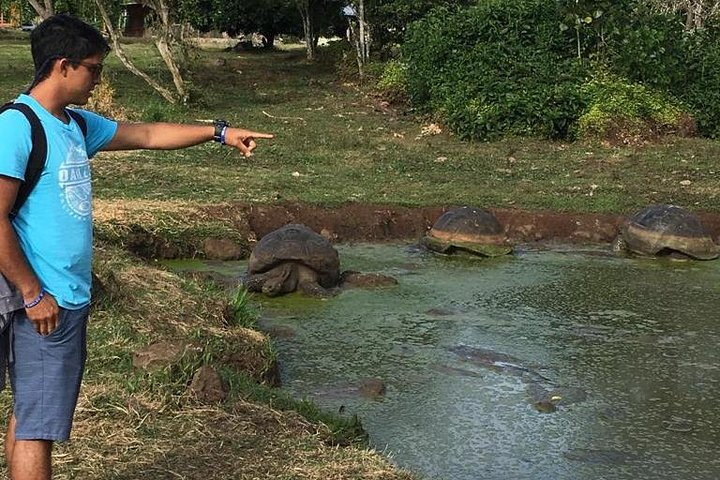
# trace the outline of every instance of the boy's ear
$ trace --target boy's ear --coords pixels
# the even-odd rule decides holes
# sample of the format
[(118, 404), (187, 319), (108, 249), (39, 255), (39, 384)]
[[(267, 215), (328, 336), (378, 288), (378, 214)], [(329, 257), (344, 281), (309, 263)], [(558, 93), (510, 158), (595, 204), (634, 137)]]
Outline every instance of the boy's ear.
[(71, 64), (69, 60), (65, 58), (61, 58), (56, 61), (54, 67), (53, 65), (53, 70), (54, 70), (58, 71), (61, 75), (66, 76)]

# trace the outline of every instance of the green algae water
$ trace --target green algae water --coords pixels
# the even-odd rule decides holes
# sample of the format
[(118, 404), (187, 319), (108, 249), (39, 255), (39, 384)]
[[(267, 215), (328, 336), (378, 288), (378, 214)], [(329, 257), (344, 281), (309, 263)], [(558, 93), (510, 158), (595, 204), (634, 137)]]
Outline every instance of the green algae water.
[[(263, 328), (295, 332), (275, 339), (284, 387), (297, 396), (310, 398), (326, 409), (360, 416), (374, 447), (388, 455), (392, 461), (427, 478), (455, 480), (500, 479), (636, 479), (651, 478), (720, 479), (720, 263), (618, 258), (600, 248), (519, 249), (514, 256), (483, 260), (438, 256), (404, 245), (356, 245), (339, 247), (342, 268), (392, 275), (400, 284), (379, 289), (351, 289), (325, 301), (296, 295), (263, 300)], [(357, 388), (368, 378), (383, 380), (386, 390), (383, 396), (362, 396)]]

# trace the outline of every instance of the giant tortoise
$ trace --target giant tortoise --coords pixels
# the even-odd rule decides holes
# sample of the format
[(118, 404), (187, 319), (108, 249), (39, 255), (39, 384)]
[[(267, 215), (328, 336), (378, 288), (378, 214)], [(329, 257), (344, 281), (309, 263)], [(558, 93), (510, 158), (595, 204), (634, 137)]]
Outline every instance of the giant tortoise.
[(490, 257), (505, 255), (512, 251), (512, 247), (508, 243), (502, 227), (494, 215), (486, 210), (464, 206), (458, 208), (450, 209), (438, 218), (431, 229), (421, 241), (424, 246), (431, 250), (442, 253), (448, 253), (463, 252), (481, 256)]
[(327, 296), (333, 293), (332, 289), (337, 286), (340, 279), (338, 252), (325, 238), (301, 224), (288, 224), (266, 235), (257, 243), (250, 256), (245, 283), (246, 288), (253, 292), (261, 292), (269, 296), (274, 296), (299, 290), (313, 296)]
[(720, 251), (697, 217), (682, 207), (671, 205), (660, 204), (651, 206), (639, 211), (623, 222), (620, 228), (620, 233), (614, 244), (614, 249), (644, 256), (663, 256), (667, 255), (689, 257), (694, 259), (707, 260), (718, 258)]

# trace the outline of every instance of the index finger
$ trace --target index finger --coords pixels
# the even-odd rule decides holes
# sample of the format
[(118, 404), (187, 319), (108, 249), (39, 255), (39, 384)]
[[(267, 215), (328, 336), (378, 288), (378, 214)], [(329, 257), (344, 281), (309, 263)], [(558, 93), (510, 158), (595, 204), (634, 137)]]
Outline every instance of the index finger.
[(252, 132), (248, 131), (246, 135), (246, 138), (259, 138), (270, 139), (275, 138), (273, 134), (262, 133), (258, 132)]

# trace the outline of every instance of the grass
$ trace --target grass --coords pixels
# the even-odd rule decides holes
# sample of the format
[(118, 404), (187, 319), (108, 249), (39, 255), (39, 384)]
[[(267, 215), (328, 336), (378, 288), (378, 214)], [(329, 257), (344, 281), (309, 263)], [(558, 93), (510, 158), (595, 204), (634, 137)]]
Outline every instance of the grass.
[[(656, 145), (624, 146), (517, 139), (482, 144), (462, 142), (445, 131), (429, 135), (428, 120), (399, 115), (373, 95), (336, 80), (332, 68), (323, 63), (308, 64), (299, 51), (240, 54), (215, 50), (193, 52), (186, 75), (193, 88), (190, 107), (168, 106), (148, 86), (125, 70), (114, 55), (108, 58), (106, 71), (118, 102), (134, 120), (195, 121), (224, 118), (236, 125), (277, 134), (248, 159), (212, 143), (181, 151), (104, 153), (93, 159), (97, 242), (95, 270), (106, 292), (93, 311), (89, 330), (90, 354), (72, 441), (55, 450), (56, 479), (171, 479), (255, 479), (398, 479), (411, 478), (376, 454), (362, 448), (336, 448), (336, 444), (363, 444), (358, 419), (338, 418), (266, 385), (272, 375), (274, 356), (270, 341), (254, 328), (252, 299), (240, 291), (231, 303), (220, 290), (137, 259), (123, 248), (137, 235), (183, 245), (214, 235), (246, 242), (239, 230), (240, 215), (214, 216), (207, 207), (220, 206), (231, 213), (235, 204), (267, 204), (293, 202), (330, 206), (351, 202), (419, 206), (456, 204), (570, 212), (622, 213), (656, 202), (678, 203), (701, 211), (720, 212), (718, 142), (702, 139), (669, 139)], [(33, 77), (27, 34), (0, 35), (0, 99), (13, 99)], [(230, 388), (228, 402), (218, 405), (199, 405), (186, 390), (190, 379), (200, 365), (214, 365)], [(156, 341), (174, 341), (192, 347), (177, 365), (149, 373), (133, 368), (133, 353)], [(149, 43), (132, 43), (126, 49), (139, 66), (169, 85), (169, 78)], [(9, 410), (9, 395), (0, 396), (0, 412)]]
[[(97, 245), (94, 270), (105, 292), (93, 308), (88, 334), (90, 351), (71, 443), (59, 444), (54, 453), (55, 479), (258, 479), (329, 479), (411, 479), (377, 454), (365, 449), (365, 435), (357, 418), (344, 418), (322, 411), (308, 401), (296, 400), (268, 383), (274, 367), (274, 353), (266, 335), (226, 320), (229, 299), (218, 288), (139, 261), (122, 249), (102, 242)], [(228, 388), (228, 399), (220, 404), (202, 404), (187, 390), (191, 379), (201, 365), (216, 367)], [(133, 366), (135, 353), (156, 342), (169, 342), (186, 347), (181, 360), (150, 372)], [(0, 394), (0, 411), (10, 411), (10, 396), (7, 391)], [(245, 304), (239, 307), (247, 313), (247, 300), (237, 300)]]
[[(250, 160), (212, 143), (177, 152), (136, 152), (99, 155), (95, 161), (95, 196), (101, 201), (122, 201), (261, 203), (298, 202), (332, 206), (348, 202), (359, 202), (416, 206), (457, 204), (569, 212), (623, 213), (657, 202), (675, 203), (699, 210), (720, 212), (720, 190), (715, 179), (719, 169), (716, 159), (720, 153), (718, 143), (712, 140), (669, 138), (659, 145), (615, 146), (585, 143), (563, 143), (512, 138), (490, 143), (465, 143), (444, 131), (437, 135), (424, 135), (418, 119), (395, 114), (382, 107), (378, 99), (360, 92), (353, 86), (337, 82), (330, 67), (305, 63), (299, 51), (282, 51), (263, 54), (200, 51), (193, 55), (187, 77), (193, 86), (192, 107), (166, 106), (150, 88), (126, 71), (112, 55), (108, 60), (108, 74), (116, 93), (116, 101), (140, 119), (191, 121), (224, 117), (233, 124), (277, 134), (275, 140), (263, 143)], [(2, 96), (10, 99), (30, 77), (28, 45), (18, 41), (5, 41), (0, 56), (0, 66), (9, 68), (0, 81)], [(151, 73), (168, 81), (149, 44), (127, 45), (130, 55)], [(224, 58), (226, 65), (215, 65), (215, 58)]]

